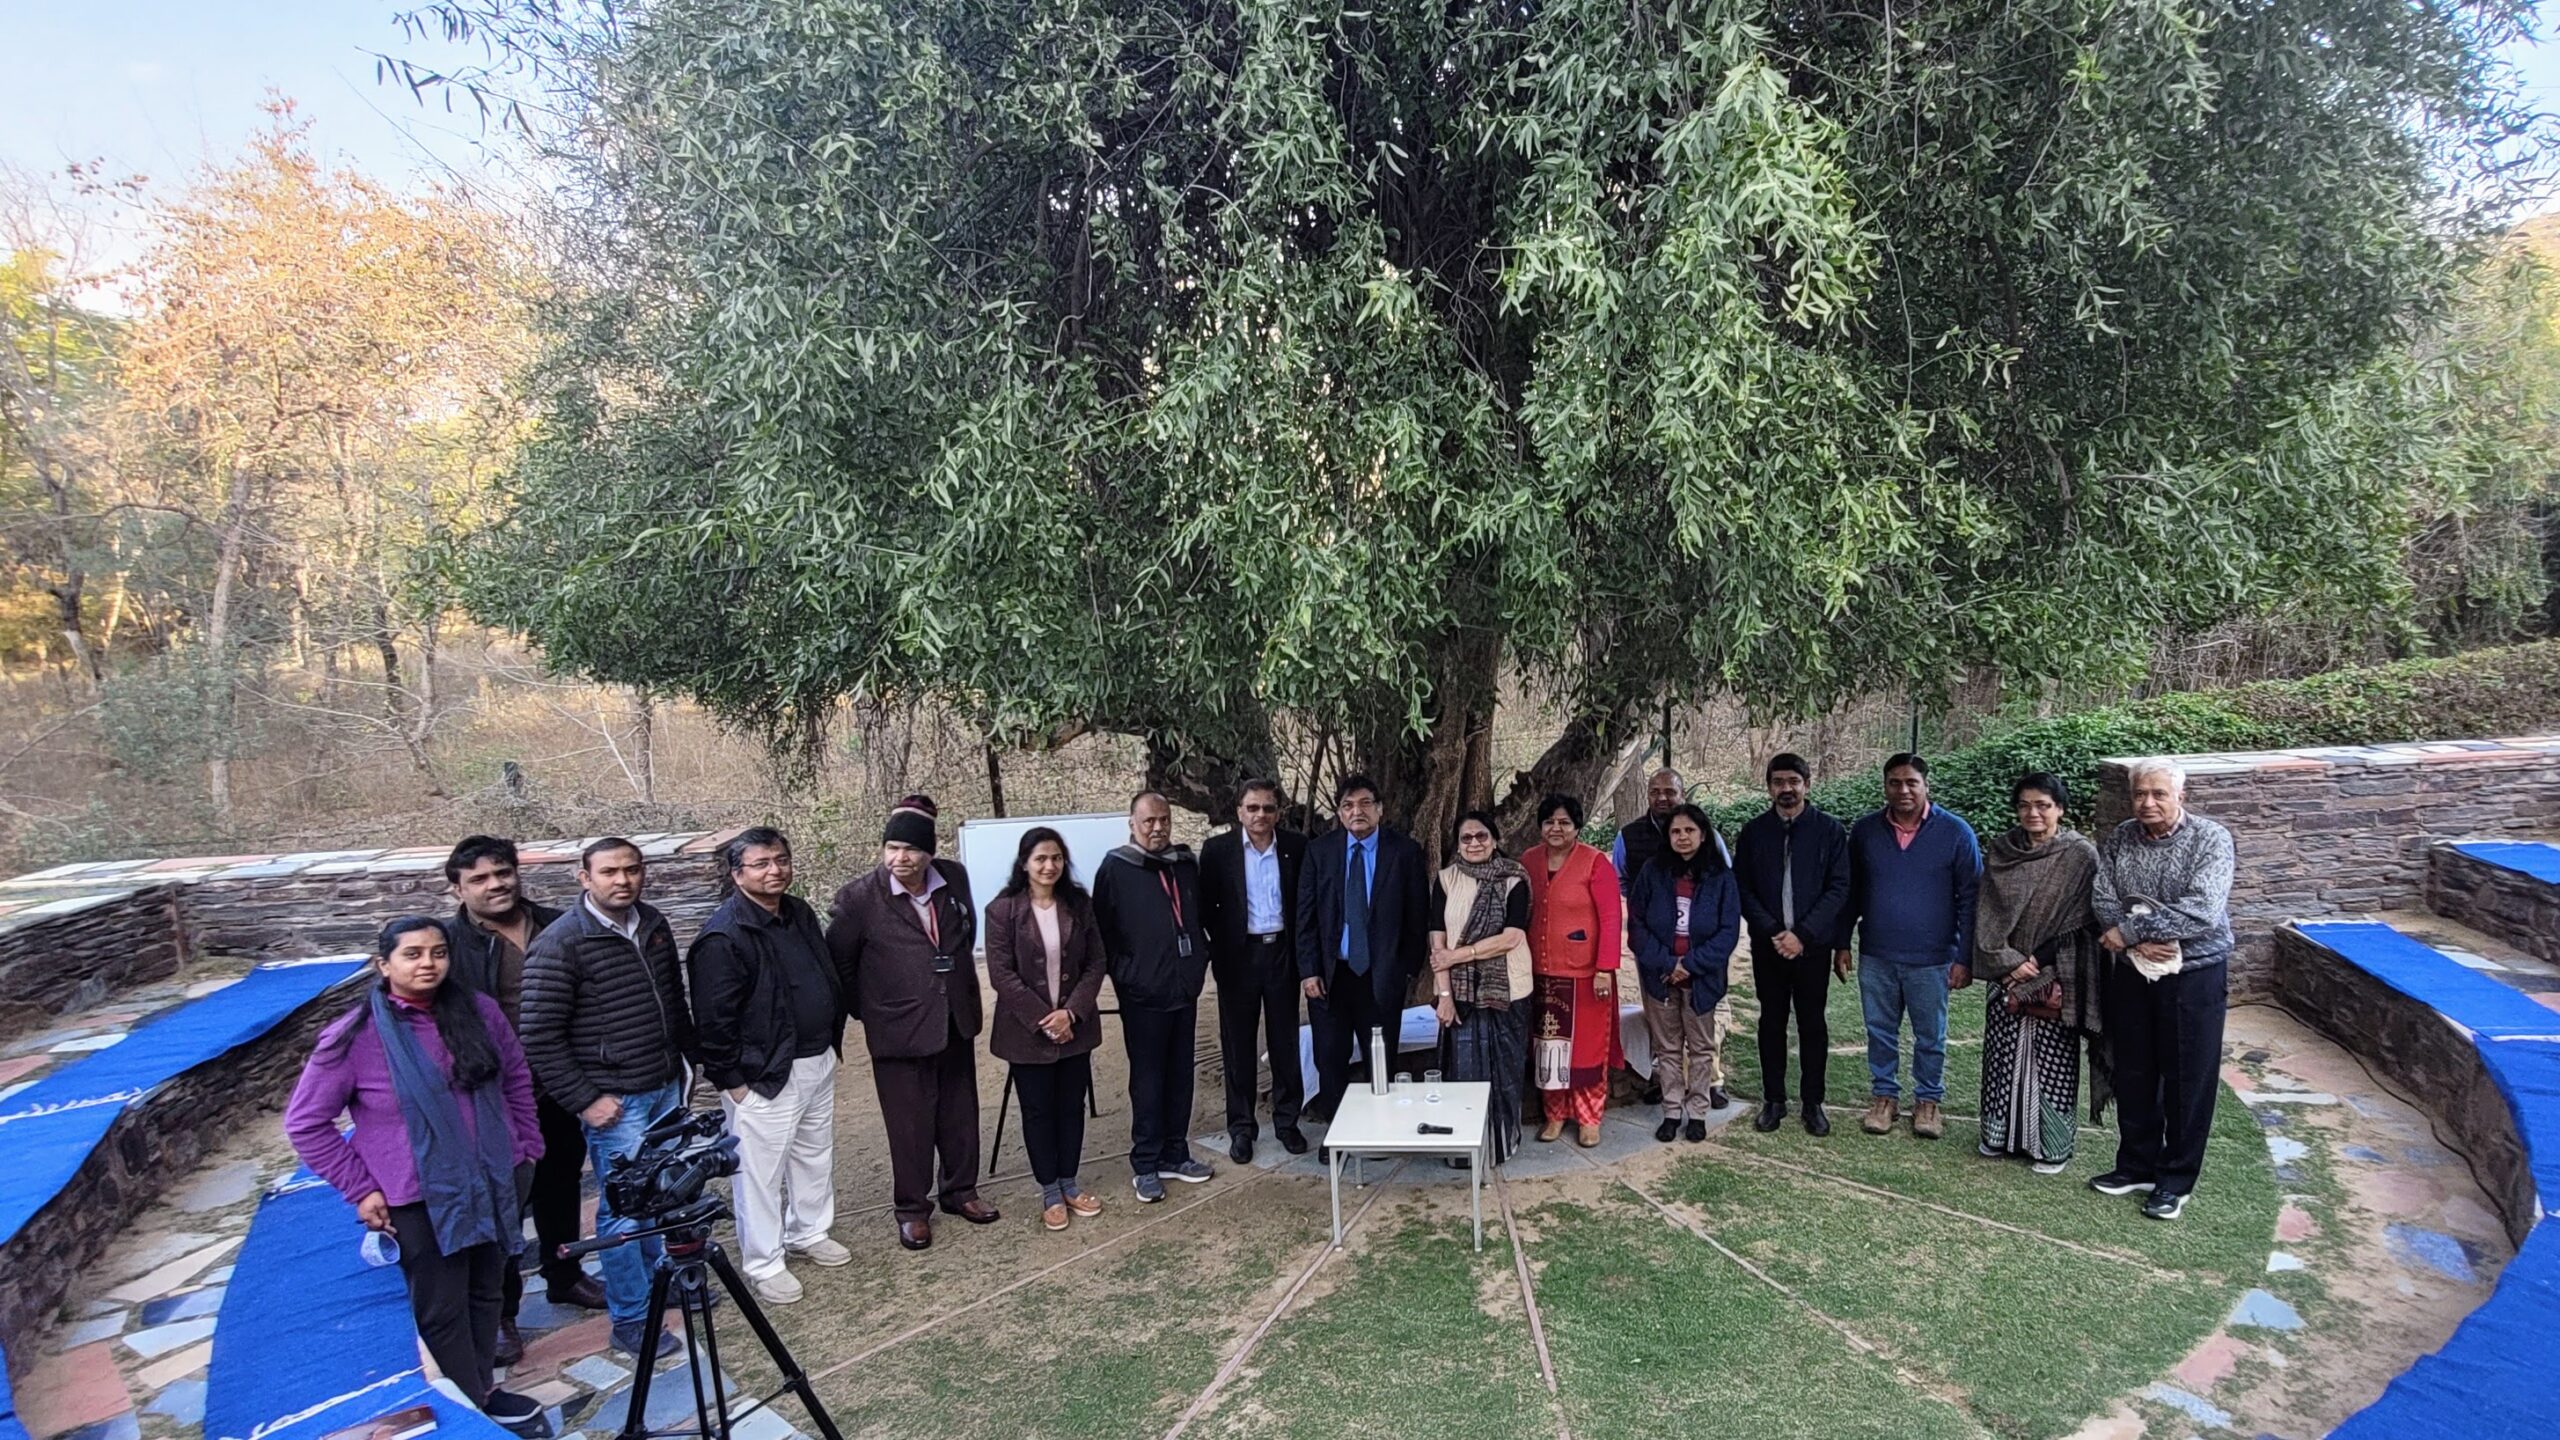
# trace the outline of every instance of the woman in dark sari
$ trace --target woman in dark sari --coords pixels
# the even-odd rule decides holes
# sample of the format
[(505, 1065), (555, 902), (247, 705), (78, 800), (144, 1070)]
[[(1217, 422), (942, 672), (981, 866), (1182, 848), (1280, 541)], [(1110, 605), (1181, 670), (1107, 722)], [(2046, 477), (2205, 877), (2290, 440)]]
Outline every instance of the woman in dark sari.
[(1986, 844), (1970, 964), (1956, 966), (1950, 981), (1958, 989), (1977, 976), (1989, 983), (1983, 1057), (1981, 1154), (2027, 1158), (2039, 1174), (2058, 1173), (2074, 1155), (2082, 1036), (2088, 1036), (2092, 1070), (2103, 1098), (2105, 1069), (2098, 1005), (2102, 976), (2090, 898), (2097, 856), (2092, 843), (2063, 824), (2070, 800), (2063, 780), (2049, 773), (2023, 775), (2012, 788), (2016, 826)]
[(1441, 1067), (1451, 1080), (1491, 1082), (1487, 1140), (1490, 1162), (1499, 1165), (1518, 1147), (1521, 1130), (1521, 1094), (1526, 1068), (1526, 1034), (1532, 982), (1528, 945), (1529, 893), (1525, 869), (1498, 851), (1493, 819), (1484, 811), (1469, 811), (1459, 819), (1454, 836), (1455, 859), (1436, 875), (1430, 897), (1430, 951), (1436, 1010), (1441, 1024)]

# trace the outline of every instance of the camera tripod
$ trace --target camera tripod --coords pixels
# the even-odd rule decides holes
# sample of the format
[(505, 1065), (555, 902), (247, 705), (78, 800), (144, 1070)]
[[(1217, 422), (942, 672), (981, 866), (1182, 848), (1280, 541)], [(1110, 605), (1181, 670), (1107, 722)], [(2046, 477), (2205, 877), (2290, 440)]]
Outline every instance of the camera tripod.
[[(789, 1392), (798, 1397), (822, 1440), (843, 1440), (799, 1365), (712, 1234), (712, 1224), (729, 1216), (728, 1208), (715, 1196), (704, 1196), (644, 1227), (561, 1247), (564, 1259), (657, 1237), (664, 1238), (663, 1252), (653, 1266), (643, 1345), (654, 1352), (657, 1328), (671, 1300), (679, 1308), (696, 1420), (692, 1429), (652, 1432), (647, 1426), (647, 1407), (656, 1368), (654, 1353), (638, 1356), (626, 1416), (616, 1440), (653, 1440), (666, 1436), (699, 1436), (703, 1440), (731, 1440), (733, 1424)], [(781, 1387), (732, 1416), (713, 1323), (711, 1283), (716, 1282), (734, 1303), (783, 1376)]]

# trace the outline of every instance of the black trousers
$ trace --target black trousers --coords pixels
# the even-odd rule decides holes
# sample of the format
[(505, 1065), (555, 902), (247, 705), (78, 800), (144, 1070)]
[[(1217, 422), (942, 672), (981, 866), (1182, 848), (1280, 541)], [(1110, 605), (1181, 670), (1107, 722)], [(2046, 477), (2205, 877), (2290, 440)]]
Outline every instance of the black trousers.
[(1014, 1064), (1010, 1071), (1019, 1105), (1023, 1140), (1035, 1179), (1044, 1187), (1077, 1177), (1084, 1137), (1086, 1096), (1091, 1087), (1091, 1052), (1044, 1064)]
[(1809, 946), (1792, 961), (1753, 941), (1752, 971), (1761, 1006), (1757, 1032), (1765, 1099), (1783, 1103), (1787, 1098), (1788, 1021), (1791, 1011), (1797, 1027), (1800, 1058), (1798, 1093), (1806, 1114), (1820, 1108), (1825, 1100), (1829, 1037), (1825, 1009), (1831, 973), (1828, 953)]
[[(937, 1199), (948, 1210), (976, 1198), (981, 1157), (979, 1101), (972, 1040), (948, 1029), (945, 1049), (926, 1057), (873, 1059), (874, 1078), (890, 1149), (895, 1213), (900, 1221), (929, 1219)], [(941, 1174), (938, 1191), (934, 1185), (937, 1155)]]
[(433, 1226), (423, 1203), (390, 1207), (390, 1216), (416, 1325), (437, 1367), (477, 1405), (494, 1386), (494, 1359), (507, 1259), (495, 1242), (472, 1246), (453, 1256), (439, 1250)]
[(2177, 973), (2156, 982), (2144, 980), (2131, 962), (2117, 956), (2109, 960), (2105, 1019), (2121, 1126), (2116, 1169), (2135, 1179), (2153, 1181), (2161, 1192), (2190, 1193), (2198, 1179), (2215, 1108), (2227, 999), (2228, 962)]
[(1401, 1011), (1382, 1006), (1375, 995), (1375, 975), (1360, 978), (1341, 965), (1323, 997), (1309, 1001), (1308, 1009), (1319, 1090), (1310, 1111), (1329, 1122), (1349, 1084), (1353, 1042), (1375, 1026), (1388, 1027), (1388, 1054), (1369, 1056), (1370, 1067), (1392, 1066), (1401, 1023)]
[(1272, 1114), (1275, 1130), (1296, 1127), (1305, 1101), (1303, 1072), (1298, 1062), (1299, 984), (1291, 939), (1285, 931), (1274, 940), (1247, 939), (1240, 953), (1215, 965), (1227, 1132), (1250, 1140), (1258, 1135), (1256, 1112), (1257, 1048), (1268, 1051), (1272, 1074)]
[[(539, 1257), (538, 1269), (549, 1290), (566, 1291), (585, 1275), (578, 1261), (558, 1259), (559, 1249), (580, 1239), (582, 1211), (581, 1179), (588, 1152), (580, 1119), (538, 1091), (535, 1101), (545, 1152), (534, 1164), (528, 1208), (534, 1219), (537, 1241), (530, 1259)], [(525, 1288), (524, 1272), (517, 1263), (505, 1266), (502, 1315), (511, 1321), (518, 1315)]]
[(1154, 1174), (1189, 1161), (1188, 1132), (1195, 1088), (1197, 1006), (1194, 1002), (1169, 1011), (1124, 1007), (1120, 1019), (1130, 1069), (1131, 1139), (1130, 1163), (1134, 1174)]

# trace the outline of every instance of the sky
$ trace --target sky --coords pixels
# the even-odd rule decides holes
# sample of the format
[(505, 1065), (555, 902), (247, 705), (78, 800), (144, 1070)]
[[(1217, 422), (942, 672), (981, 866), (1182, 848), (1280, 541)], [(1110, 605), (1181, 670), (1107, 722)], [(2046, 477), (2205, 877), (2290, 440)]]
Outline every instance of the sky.
[[(486, 134), (468, 106), (450, 115), (433, 99), (424, 107), (400, 87), (376, 80), (374, 51), (389, 52), (426, 65), (466, 63), (473, 55), (435, 41), (410, 42), (395, 17), (421, 0), (0, 0), (0, 165), (40, 176), (75, 161), (104, 160), (108, 174), (148, 176), (155, 187), (174, 187), (200, 166), (232, 157), (264, 119), (259, 109), (270, 88), (291, 96), (309, 121), (315, 151), (401, 189), (458, 177), (504, 190), (513, 180), (500, 137)], [(2512, 53), (2539, 108), (2560, 111), (2560, 45), (2523, 45)], [(108, 250), (126, 250), (139, 242), (128, 216), (101, 215)], [(2560, 0), (2552, 0), (2545, 28), (2560, 22)]]

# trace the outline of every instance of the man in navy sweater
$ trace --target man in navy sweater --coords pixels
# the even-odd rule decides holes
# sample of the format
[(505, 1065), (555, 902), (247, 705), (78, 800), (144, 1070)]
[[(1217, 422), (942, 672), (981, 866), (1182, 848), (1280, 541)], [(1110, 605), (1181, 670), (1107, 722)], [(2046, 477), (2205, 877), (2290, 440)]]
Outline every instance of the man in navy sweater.
[[(1930, 1140), (1942, 1136), (1943, 1065), (1951, 964), (1967, 954), (1982, 863), (1977, 835), (1965, 821), (1930, 802), (1925, 760), (1903, 752), (1885, 762), (1886, 807), (1861, 818), (1850, 830), (1851, 895), (1842, 933), (1854, 922), (1858, 951), (1866, 961), (1860, 980), (1873, 1098), (1861, 1126), (1868, 1134), (1889, 1134), (1898, 1116), (1899, 1038), (1906, 1013), (1913, 1033), (1914, 1136)], [(1850, 950), (1835, 953), (1835, 969), (1845, 979), (1853, 967)]]

